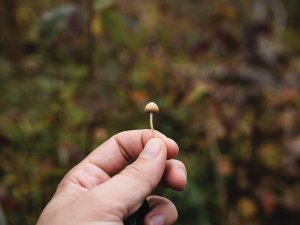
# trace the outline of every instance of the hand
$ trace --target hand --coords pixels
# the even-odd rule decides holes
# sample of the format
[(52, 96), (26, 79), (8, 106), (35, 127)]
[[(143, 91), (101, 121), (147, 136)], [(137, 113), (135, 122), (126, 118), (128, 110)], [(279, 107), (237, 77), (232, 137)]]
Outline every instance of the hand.
[[(177, 160), (171, 159), (178, 154), (179, 149), (176, 143), (162, 134), (156, 131), (158, 138), (153, 138), (152, 130), (135, 130), (120, 133), (112, 137), (100, 146), (70, 171), (66, 175), (58, 186), (55, 194), (40, 216), (36, 225), (123, 225), (123, 221), (140, 207), (146, 197), (152, 210), (145, 216), (145, 225), (169, 225), (173, 223), (177, 220), (177, 212), (176, 208), (172, 202), (162, 197), (156, 196), (152, 196), (148, 197), (155, 188), (159, 185), (169, 187), (179, 191), (185, 188), (187, 176), (185, 167), (183, 163)], [(135, 160), (134, 162), (130, 164), (131, 160)]]

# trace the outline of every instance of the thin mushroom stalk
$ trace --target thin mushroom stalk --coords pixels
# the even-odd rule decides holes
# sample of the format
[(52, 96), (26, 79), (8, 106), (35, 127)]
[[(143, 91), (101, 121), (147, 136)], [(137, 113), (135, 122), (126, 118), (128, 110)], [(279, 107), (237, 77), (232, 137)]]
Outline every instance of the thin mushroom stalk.
[(152, 102), (151, 102), (147, 104), (144, 110), (145, 112), (150, 114), (150, 127), (152, 131), (154, 137), (158, 137), (157, 136), (154, 129), (153, 122), (153, 115), (154, 113), (158, 113), (159, 111), (159, 109), (156, 103)]
[(154, 131), (153, 120), (153, 114), (154, 113), (150, 112), (150, 127), (152, 131)]

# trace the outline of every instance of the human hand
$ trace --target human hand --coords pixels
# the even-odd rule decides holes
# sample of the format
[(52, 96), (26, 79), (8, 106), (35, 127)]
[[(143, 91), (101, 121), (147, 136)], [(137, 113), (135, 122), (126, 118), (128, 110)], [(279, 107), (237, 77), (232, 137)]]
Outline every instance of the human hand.
[[(123, 221), (130, 215), (134, 213), (142, 204), (146, 197), (151, 209), (145, 218), (145, 225), (169, 225), (173, 223), (177, 220), (177, 212), (176, 208), (172, 202), (165, 198), (157, 196), (152, 196), (148, 197), (155, 188), (159, 185), (168, 187), (179, 191), (185, 188), (187, 179), (185, 166), (182, 162), (173, 159), (178, 153), (179, 149), (177, 143), (157, 131), (158, 138), (153, 138), (152, 130), (134, 130), (120, 133), (112, 137), (101, 145), (80, 163), (67, 173), (58, 186), (55, 194), (42, 213), (36, 225), (123, 225)], [(134, 162), (130, 164), (131, 160), (135, 160)]]

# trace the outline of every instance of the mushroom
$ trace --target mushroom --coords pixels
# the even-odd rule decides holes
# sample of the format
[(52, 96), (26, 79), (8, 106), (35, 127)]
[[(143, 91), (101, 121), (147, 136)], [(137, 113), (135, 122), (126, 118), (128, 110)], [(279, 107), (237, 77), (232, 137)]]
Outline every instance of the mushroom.
[(150, 126), (154, 137), (156, 137), (156, 134), (154, 130), (153, 121), (153, 115), (154, 113), (158, 113), (159, 112), (159, 108), (156, 103), (152, 102), (151, 102), (149, 103), (145, 106), (144, 112), (145, 111), (146, 113), (150, 113)]

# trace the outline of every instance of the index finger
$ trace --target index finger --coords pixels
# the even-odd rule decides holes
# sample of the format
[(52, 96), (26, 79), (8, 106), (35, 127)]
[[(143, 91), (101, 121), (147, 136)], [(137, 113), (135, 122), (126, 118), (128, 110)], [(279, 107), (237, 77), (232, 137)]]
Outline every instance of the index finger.
[[(138, 157), (141, 152), (148, 141), (153, 138), (153, 134), (151, 130), (146, 129), (144, 130), (136, 130), (126, 131), (116, 134), (101, 145), (88, 156), (85, 160), (95, 165), (100, 168), (110, 176), (114, 175), (119, 172), (132, 161)], [(157, 137), (164, 141), (167, 147), (167, 153), (168, 159), (175, 157), (178, 154), (179, 148), (175, 141), (167, 137), (163, 134), (155, 130)]]

